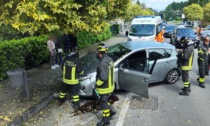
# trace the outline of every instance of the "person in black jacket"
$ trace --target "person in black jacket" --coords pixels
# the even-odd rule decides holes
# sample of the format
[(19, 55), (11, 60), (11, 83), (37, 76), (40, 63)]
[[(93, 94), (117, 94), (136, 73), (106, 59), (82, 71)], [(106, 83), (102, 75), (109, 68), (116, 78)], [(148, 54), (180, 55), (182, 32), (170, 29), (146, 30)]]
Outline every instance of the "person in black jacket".
[(205, 75), (208, 75), (209, 73), (208, 63), (209, 57), (209, 37), (206, 37), (203, 44), (199, 46), (198, 51), (198, 58), (199, 74), (199, 78), (197, 79), (199, 82), (199, 86), (203, 88), (205, 88), (205, 84), (204, 86), (205, 80)]
[(114, 63), (112, 59), (112, 58), (107, 55), (108, 48), (102, 43), (100, 43), (97, 49), (98, 54), (97, 54), (100, 61), (99, 65), (97, 69), (96, 82), (96, 90), (100, 97), (99, 101), (100, 107), (103, 111), (103, 118), (98, 124), (97, 122), (97, 126), (102, 126), (111, 124), (110, 123), (110, 118), (117, 113), (111, 109), (111, 107), (109, 103), (109, 98), (112, 93), (113, 93), (114, 89)]
[(70, 52), (70, 38), (68, 34), (64, 34), (62, 37), (62, 40), (63, 42), (65, 55), (68, 55)]
[(189, 95), (189, 92), (191, 92), (190, 85), (189, 71), (193, 70), (192, 69), (193, 60), (194, 54), (194, 42), (190, 40), (189, 39), (189, 38), (184, 36), (184, 37), (181, 38), (181, 41), (184, 45), (184, 49), (178, 53), (178, 57), (180, 61), (182, 73), (182, 80), (184, 84), (184, 88), (182, 88), (182, 92), (178, 93), (181, 95)]
[(58, 64), (58, 58), (60, 61), (60, 66), (62, 63), (62, 54), (63, 50), (62, 52), (62, 46), (61, 41), (58, 35), (57, 37), (56, 35), (55, 42), (56, 55), (55, 60), (55, 66), (58, 67), (59, 67)]
[(79, 93), (79, 81), (78, 76), (83, 74), (84, 72), (82, 67), (81, 62), (76, 53), (74, 49), (70, 54), (66, 56), (62, 64), (63, 76), (63, 82), (61, 86), (61, 89), (59, 99), (59, 105), (62, 105), (64, 103), (65, 99), (66, 92), (67, 92), (70, 88), (73, 101), (73, 106), (75, 111), (77, 111), (78, 110), (80, 106)]

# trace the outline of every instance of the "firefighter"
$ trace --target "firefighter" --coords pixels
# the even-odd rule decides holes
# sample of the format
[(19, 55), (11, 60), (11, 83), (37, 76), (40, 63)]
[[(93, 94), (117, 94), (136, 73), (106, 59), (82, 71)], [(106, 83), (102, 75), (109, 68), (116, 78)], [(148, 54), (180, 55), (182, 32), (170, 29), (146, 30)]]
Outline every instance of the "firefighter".
[(190, 88), (190, 84), (189, 71), (191, 71), (193, 62), (194, 50), (194, 45), (193, 41), (189, 40), (190, 39), (189, 38), (185, 37), (185, 36), (181, 38), (181, 41), (184, 45), (184, 49), (178, 53), (178, 57), (180, 61), (182, 73), (182, 80), (184, 84), (184, 88), (182, 88), (182, 92), (178, 93), (181, 95), (189, 95), (189, 92), (191, 92)]
[(63, 76), (63, 82), (61, 86), (61, 89), (59, 97), (59, 105), (62, 105), (65, 101), (65, 99), (66, 93), (69, 89), (73, 100), (73, 106), (75, 111), (77, 111), (78, 110), (80, 106), (79, 93), (79, 83), (78, 76), (83, 74), (84, 73), (83, 69), (81, 65), (81, 62), (77, 54), (76, 55), (76, 50), (72, 50), (72, 52), (66, 56), (62, 64)]
[(205, 84), (204, 86), (205, 80), (205, 75), (208, 75), (209, 70), (208, 66), (209, 54), (209, 37), (206, 37), (203, 44), (198, 48), (198, 60), (199, 74), (199, 78), (197, 79), (199, 82), (199, 86), (203, 88), (205, 88)]
[(110, 124), (110, 120), (112, 116), (116, 114), (111, 108), (109, 101), (109, 98), (112, 93), (113, 93), (114, 89), (114, 64), (112, 58), (110, 58), (107, 54), (108, 48), (104, 45), (106, 44), (100, 43), (97, 49), (97, 56), (99, 59), (100, 60), (99, 65), (97, 69), (96, 82), (96, 90), (100, 97), (99, 101), (100, 107), (103, 111), (103, 117), (101, 121), (97, 123), (97, 126), (101, 126), (108, 125)]
[(165, 26), (163, 26), (161, 32), (157, 34), (157, 37), (156, 35), (155, 39), (157, 42), (162, 42), (163, 44), (164, 40), (164, 36), (165, 30)]

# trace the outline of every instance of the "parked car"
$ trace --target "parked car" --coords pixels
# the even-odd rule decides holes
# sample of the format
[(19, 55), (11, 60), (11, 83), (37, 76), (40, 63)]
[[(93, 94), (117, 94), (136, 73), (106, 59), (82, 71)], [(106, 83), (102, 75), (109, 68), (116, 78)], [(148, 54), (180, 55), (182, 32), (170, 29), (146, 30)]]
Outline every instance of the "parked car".
[(176, 27), (176, 25), (169, 24), (171, 25), (166, 25), (166, 29), (164, 35), (164, 37), (169, 37), (170, 38), (172, 33)]
[(194, 25), (192, 21), (186, 21), (184, 24), (185, 27), (190, 27), (191, 29)]
[(193, 41), (196, 48), (198, 47), (200, 43), (200, 39), (197, 34), (192, 30), (194, 29), (188, 28), (178, 28), (174, 30), (171, 38), (170, 41), (171, 44), (175, 45), (175, 47), (180, 48), (184, 47), (183, 46), (181, 42), (180, 41), (181, 37), (185, 36), (189, 37), (189, 39)]
[(180, 28), (185, 28), (185, 27), (184, 23), (179, 24), (177, 27)]
[[(131, 42), (126, 42), (114, 45), (109, 48), (108, 54), (114, 61), (114, 72), (115, 90), (121, 89), (138, 94), (142, 96), (148, 97), (148, 84), (158, 82), (164, 81), (167, 83), (171, 84), (175, 83), (178, 79), (180, 75), (180, 71), (177, 64), (177, 53), (175, 48), (172, 44), (154, 42), (130, 41)], [(91, 53), (81, 58), (83, 67), (85, 68), (86, 75), (80, 78), (80, 95), (85, 96), (92, 96), (92, 88), (95, 84), (96, 78), (96, 69), (99, 62), (97, 58), (95, 53)]]
[(210, 37), (210, 25), (208, 25), (208, 27), (207, 25), (201, 33), (201, 39), (204, 40), (204, 39), (208, 34)]

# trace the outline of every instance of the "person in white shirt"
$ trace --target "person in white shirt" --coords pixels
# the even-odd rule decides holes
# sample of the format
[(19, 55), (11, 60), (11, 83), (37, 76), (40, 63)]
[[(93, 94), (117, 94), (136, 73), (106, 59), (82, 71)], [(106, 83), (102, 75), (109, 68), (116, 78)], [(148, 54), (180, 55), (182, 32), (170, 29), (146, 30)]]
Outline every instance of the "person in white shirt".
[(49, 38), (48, 42), (47, 40), (47, 44), (49, 51), (50, 55), (50, 59), (51, 69), (55, 69), (55, 68), (60, 66), (57, 65), (56, 67), (55, 62), (55, 57), (56, 53), (54, 40), (54, 36), (52, 34)]

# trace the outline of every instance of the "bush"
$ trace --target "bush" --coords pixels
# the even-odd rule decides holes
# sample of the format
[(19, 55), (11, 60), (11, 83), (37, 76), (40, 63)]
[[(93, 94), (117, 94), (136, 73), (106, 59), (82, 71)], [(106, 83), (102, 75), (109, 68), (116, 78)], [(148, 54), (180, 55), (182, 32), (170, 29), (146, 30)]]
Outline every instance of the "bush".
[(115, 24), (111, 26), (111, 31), (112, 35), (116, 35), (119, 34), (120, 27), (119, 24)]
[(6, 71), (13, 69), (15, 69), (19, 67), (27, 69), (30, 69), (41, 64), (42, 63), (48, 61), (48, 54), (49, 56), (48, 50), (46, 44), (47, 40), (47, 36), (41, 36), (39, 37), (29, 37), (17, 40), (13, 40), (0, 42), (0, 80), (2, 80), (6, 78)]
[(78, 48), (81, 49), (87, 47), (92, 44), (97, 43), (95, 42), (100, 42), (106, 40), (112, 36), (112, 34), (110, 30), (110, 26), (109, 26), (105, 28), (103, 32), (96, 34), (91, 33), (86, 31), (79, 33), (77, 38), (78, 44)]

